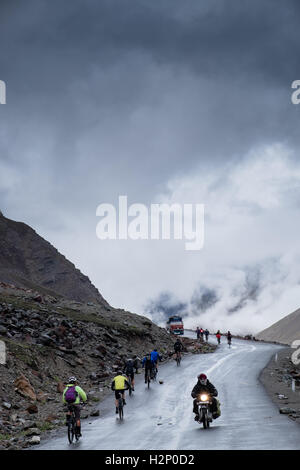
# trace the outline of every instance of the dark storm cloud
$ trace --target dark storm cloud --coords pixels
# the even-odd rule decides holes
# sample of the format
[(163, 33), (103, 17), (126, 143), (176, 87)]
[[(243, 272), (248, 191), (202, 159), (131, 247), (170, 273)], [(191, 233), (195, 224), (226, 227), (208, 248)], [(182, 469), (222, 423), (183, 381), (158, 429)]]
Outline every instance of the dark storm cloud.
[(212, 307), (218, 302), (219, 298), (217, 292), (217, 290), (200, 285), (197, 289), (196, 288), (191, 298), (191, 303), (192, 309), (198, 312), (199, 313), (204, 312), (211, 308)]
[(169, 292), (161, 292), (158, 297), (149, 301), (145, 308), (145, 314), (150, 315), (153, 320), (158, 323), (164, 323), (170, 316), (179, 315), (183, 317), (187, 316), (187, 310), (188, 304), (184, 302), (181, 302), (176, 299), (175, 295)]
[(231, 314), (243, 309), (248, 301), (257, 301), (259, 293), (260, 293), (262, 288), (261, 283), (261, 276), (260, 267), (256, 266), (244, 268), (245, 274), (245, 282), (234, 289), (233, 296), (239, 298), (235, 302), (233, 306), (228, 309), (228, 313)]
[[(116, 203), (120, 194), (127, 194), (130, 202), (150, 203), (159, 199), (171, 182), (176, 190), (176, 178), (182, 178), (183, 185), (197, 173), (200, 181), (190, 182), (195, 191), (194, 200), (208, 204), (208, 243), (215, 248), (206, 251), (208, 268), (218, 273), (217, 264), (238, 264), (221, 253), (215, 258), (223, 228), (226, 240), (226, 227), (241, 228), (244, 222), (241, 214), (253, 207), (251, 217), (259, 216), (260, 206), (255, 199), (270, 185), (269, 179), (256, 189), (257, 173), (249, 163), (264, 154), (264, 148), (271, 148), (271, 156), (262, 172), (269, 175), (274, 153), (290, 176), (281, 185), (293, 184), (294, 165), (289, 161), (298, 159), (299, 137), (299, 108), (290, 102), (292, 80), (300, 79), (299, 60), (299, 2), (271, 0), (219, 0), (201, 1), (163, 0), (152, 2), (144, 0), (49, 0), (4, 1), (0, 2), (0, 79), (7, 83), (7, 105), (0, 107), (0, 209), (9, 217), (26, 221), (47, 238), (91, 277), (105, 297), (116, 305), (138, 309), (148, 297), (155, 300), (149, 308), (159, 316), (185, 308), (186, 302), (157, 294), (184, 284), (189, 299), (200, 279), (197, 263), (192, 269), (187, 258), (182, 259), (180, 269), (176, 264), (176, 256), (164, 250), (159, 256), (149, 248), (125, 250), (123, 245), (98, 245), (95, 236), (97, 205), (102, 202)], [(214, 283), (195, 291), (193, 299), (205, 316), (220, 305), (225, 316), (230, 308), (243, 311), (251, 299), (255, 302), (263, 279), (255, 276), (238, 285), (229, 279), (223, 292), (219, 293)], [(229, 197), (233, 183), (227, 176), (241, 161), (242, 169), (235, 178), (248, 188), (239, 197)], [(209, 226), (213, 213), (220, 214), (219, 203), (225, 201), (221, 209), (229, 216), (216, 235), (215, 225)], [(229, 242), (235, 247), (241, 243), (240, 234), (234, 231)], [(231, 226), (232, 208), (240, 204), (240, 211)], [(280, 214), (285, 214), (293, 197), (290, 193)], [(144, 282), (138, 292), (131, 286), (139, 284), (144, 269)], [(252, 247), (253, 259), (261, 242), (260, 237)], [(287, 148), (276, 150), (276, 142), (283, 142)], [(127, 265), (132, 267), (124, 279), (123, 267)], [(207, 192), (201, 192), (210, 178), (212, 182)], [(260, 228), (267, 230), (267, 224), (261, 217)], [(280, 179), (276, 171), (272, 182)]]

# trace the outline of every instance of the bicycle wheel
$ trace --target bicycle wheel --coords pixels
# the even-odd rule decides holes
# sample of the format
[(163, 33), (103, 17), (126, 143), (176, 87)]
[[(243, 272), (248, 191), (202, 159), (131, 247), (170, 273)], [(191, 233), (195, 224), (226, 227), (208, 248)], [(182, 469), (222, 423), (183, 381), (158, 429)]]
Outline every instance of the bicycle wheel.
[(129, 383), (129, 396), (133, 395), (132, 394), (132, 388), (131, 379), (130, 377), (128, 381)]
[(119, 399), (119, 406), (118, 408), (120, 421), (121, 420), (123, 419), (123, 402), (122, 395)]
[(151, 378), (150, 377), (150, 373), (148, 370), (147, 378), (147, 382), (148, 390), (150, 388), (150, 384)]
[(68, 426), (68, 439), (70, 444), (72, 444), (74, 439), (75, 433), (75, 424), (73, 416)]

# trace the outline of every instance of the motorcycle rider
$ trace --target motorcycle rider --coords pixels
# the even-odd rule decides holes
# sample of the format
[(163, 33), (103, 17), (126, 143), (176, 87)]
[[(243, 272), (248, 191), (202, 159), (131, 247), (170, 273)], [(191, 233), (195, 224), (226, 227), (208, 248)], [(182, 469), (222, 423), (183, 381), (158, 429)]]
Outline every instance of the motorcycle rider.
[(195, 414), (195, 421), (198, 421), (199, 419), (197, 403), (197, 396), (203, 393), (208, 393), (211, 397), (212, 403), (211, 407), (212, 415), (214, 419), (218, 418), (220, 416), (220, 412), (217, 399), (214, 397), (218, 397), (218, 392), (214, 385), (209, 381), (204, 373), (198, 374), (198, 380), (191, 393), (191, 395), (194, 399), (193, 406), (193, 411)]

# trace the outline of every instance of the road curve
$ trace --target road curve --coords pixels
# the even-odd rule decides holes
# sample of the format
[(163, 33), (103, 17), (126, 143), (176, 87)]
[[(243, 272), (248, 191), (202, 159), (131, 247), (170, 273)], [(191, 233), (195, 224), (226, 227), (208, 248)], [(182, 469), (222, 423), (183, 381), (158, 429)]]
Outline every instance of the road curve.
[[(222, 343), (214, 354), (185, 356), (180, 367), (173, 362), (160, 366), (158, 378), (163, 381), (162, 386), (158, 383), (152, 384), (150, 390), (146, 389), (141, 376), (137, 376), (136, 390), (132, 397), (127, 398), (124, 421), (116, 419), (113, 394), (102, 402), (100, 408), (101, 417), (93, 421), (83, 420), (83, 438), (77, 443), (70, 446), (67, 442), (66, 430), (56, 437), (44, 442), (36, 448), (49, 450), (64, 449), (76, 450), (119, 449), (139, 450), (144, 449), (154, 450), (237, 449), (300, 449), (300, 427), (285, 416), (279, 414), (278, 410), (269, 399), (265, 391), (258, 380), (259, 373), (279, 347), (274, 345), (234, 340), (231, 348)], [(196, 382), (196, 377), (201, 372), (205, 372), (218, 390), (222, 413), (221, 417), (214, 421), (209, 429), (205, 430), (193, 420), (191, 390)]]

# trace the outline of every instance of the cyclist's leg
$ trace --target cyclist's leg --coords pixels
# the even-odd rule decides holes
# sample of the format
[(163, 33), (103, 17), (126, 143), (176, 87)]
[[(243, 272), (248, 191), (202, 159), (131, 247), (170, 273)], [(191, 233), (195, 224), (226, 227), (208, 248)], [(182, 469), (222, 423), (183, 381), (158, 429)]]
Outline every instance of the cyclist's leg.
[(81, 434), (81, 429), (80, 412), (80, 406), (79, 404), (77, 405), (73, 405), (74, 415), (75, 413), (76, 427), (76, 431), (79, 433), (77, 434)]
[(133, 391), (134, 389), (134, 382), (135, 384), (134, 380), (135, 376), (134, 375), (134, 371), (131, 376), (131, 386)]
[(115, 392), (115, 398), (116, 412), (118, 412), (119, 400), (118, 402), (119, 398), (119, 393), (120, 393), (117, 389)]
[(66, 425), (68, 426), (71, 420), (72, 409), (71, 405), (67, 405), (66, 420)]

